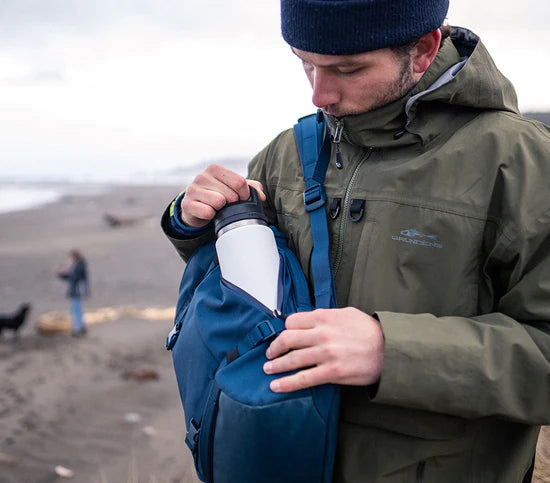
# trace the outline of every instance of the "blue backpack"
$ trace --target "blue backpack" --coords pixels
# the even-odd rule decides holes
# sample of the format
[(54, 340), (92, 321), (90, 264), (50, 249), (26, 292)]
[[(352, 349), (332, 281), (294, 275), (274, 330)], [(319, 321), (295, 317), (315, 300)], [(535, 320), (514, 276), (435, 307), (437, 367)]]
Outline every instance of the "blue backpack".
[[(285, 236), (272, 227), (280, 255), (279, 293), (281, 313), (272, 312), (247, 293), (223, 279), (217, 262), (214, 241), (197, 249), (190, 258), (182, 278), (176, 310), (175, 325), (167, 340), (167, 348), (171, 350), (187, 427), (186, 442), (193, 455), (197, 474), (202, 481), (209, 483), (327, 483), (332, 481), (338, 426), (339, 388), (334, 385), (325, 385), (284, 394), (271, 392), (269, 383), (280, 375), (271, 376), (264, 373), (265, 351), (270, 342), (285, 329), (285, 316), (296, 312), (314, 310), (310, 300), (308, 284), (297, 259), (286, 243)], [(320, 114), (300, 119), (294, 130), (302, 161), (306, 183), (304, 198), (306, 208), (310, 213), (314, 249), (312, 262), (316, 307), (336, 307), (330, 264), (328, 235), (323, 184), (330, 153), (330, 139), (323, 140), (324, 120)]]

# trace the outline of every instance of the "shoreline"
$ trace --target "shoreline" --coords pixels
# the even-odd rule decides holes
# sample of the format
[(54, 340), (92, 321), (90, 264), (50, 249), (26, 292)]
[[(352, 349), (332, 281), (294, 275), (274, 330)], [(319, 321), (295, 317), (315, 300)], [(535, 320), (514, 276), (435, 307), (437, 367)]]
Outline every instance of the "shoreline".
[[(110, 191), (120, 189), (152, 189), (166, 187), (175, 187), (174, 183), (166, 183), (162, 181), (155, 183), (149, 183), (137, 180), (134, 184), (128, 181), (90, 182), (53, 180), (38, 181), (34, 180), (0, 180), (0, 215), (4, 214), (37, 209), (43, 206), (63, 201), (68, 198), (87, 196), (100, 196), (106, 194)], [(26, 200), (29, 195), (32, 200)]]

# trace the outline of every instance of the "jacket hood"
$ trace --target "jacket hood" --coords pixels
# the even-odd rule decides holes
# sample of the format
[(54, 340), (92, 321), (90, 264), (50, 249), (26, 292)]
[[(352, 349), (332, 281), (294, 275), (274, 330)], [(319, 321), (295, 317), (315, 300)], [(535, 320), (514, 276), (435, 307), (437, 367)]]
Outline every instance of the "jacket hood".
[[(429, 142), (447, 129), (450, 120), (458, 110), (468, 111), (501, 110), (518, 113), (517, 99), (514, 87), (510, 82), (497, 68), (490, 55), (477, 35), (464, 28), (453, 27), (450, 38), (446, 39), (436, 57), (418, 84), (404, 97), (380, 108), (363, 114), (346, 116), (339, 120), (344, 123), (343, 137), (350, 143), (365, 146), (380, 147), (392, 147)], [(326, 115), (328, 123), (333, 131), (337, 121), (334, 116)]]

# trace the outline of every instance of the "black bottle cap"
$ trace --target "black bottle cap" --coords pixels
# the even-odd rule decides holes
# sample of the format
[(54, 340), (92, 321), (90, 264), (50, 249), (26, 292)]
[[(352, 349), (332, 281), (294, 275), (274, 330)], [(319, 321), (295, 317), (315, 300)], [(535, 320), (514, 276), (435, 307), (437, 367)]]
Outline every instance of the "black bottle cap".
[(262, 205), (256, 190), (252, 187), (250, 187), (250, 192), (251, 196), (249, 200), (232, 203), (228, 204), (218, 211), (218, 212), (214, 218), (214, 225), (216, 234), (224, 227), (235, 222), (248, 219), (257, 219), (267, 223), (267, 218), (264, 213)]

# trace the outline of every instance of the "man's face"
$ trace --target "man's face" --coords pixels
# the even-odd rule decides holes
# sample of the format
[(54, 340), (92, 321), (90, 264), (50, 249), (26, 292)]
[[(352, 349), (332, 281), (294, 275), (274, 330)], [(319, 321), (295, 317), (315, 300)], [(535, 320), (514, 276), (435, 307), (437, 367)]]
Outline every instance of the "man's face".
[(293, 52), (302, 60), (304, 69), (313, 89), (312, 103), (326, 113), (339, 117), (367, 112), (387, 104), (402, 97), (414, 86), (417, 81), (413, 76), (410, 57), (406, 55), (398, 55), (388, 48), (354, 55), (339, 56), (318, 54), (303, 51), (293, 48)]

